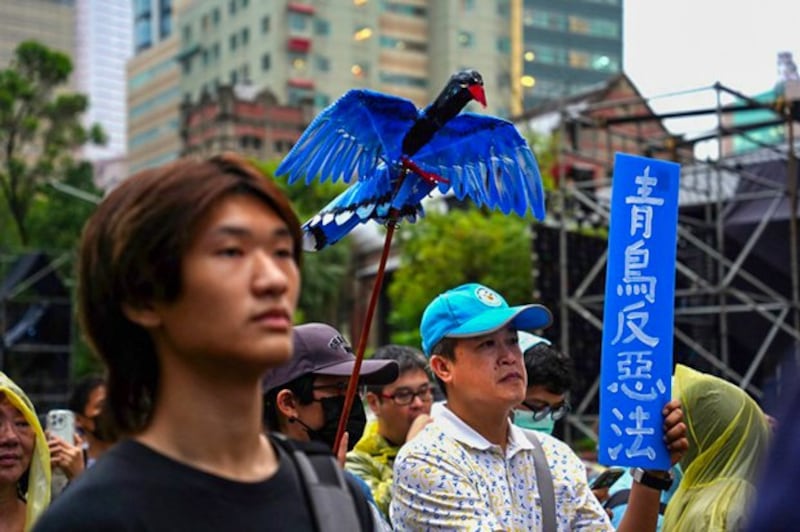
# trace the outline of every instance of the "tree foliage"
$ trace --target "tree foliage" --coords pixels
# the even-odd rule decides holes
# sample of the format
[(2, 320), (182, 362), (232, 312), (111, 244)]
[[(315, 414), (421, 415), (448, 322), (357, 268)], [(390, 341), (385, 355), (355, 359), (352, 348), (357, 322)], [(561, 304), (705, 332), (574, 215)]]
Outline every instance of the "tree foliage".
[(65, 179), (66, 170), (73, 165), (72, 152), (88, 142), (101, 143), (105, 140), (102, 130), (97, 126), (87, 129), (81, 125), (80, 118), (89, 105), (86, 95), (58, 90), (67, 82), (72, 71), (72, 62), (68, 56), (34, 41), (25, 41), (18, 46), (9, 67), (0, 71), (0, 189), (17, 232), (19, 243), (23, 245), (29, 244), (28, 216), (36, 195), (42, 185), (51, 180)]
[(486, 213), (474, 207), (467, 210), (454, 209), (445, 214), (430, 213), (417, 223), (401, 226), (398, 235), (398, 243), (402, 250), (401, 266), (395, 271), (388, 289), (391, 305), (390, 321), (394, 331), (391, 341), (408, 345), (420, 346), (419, 325), (424, 308), (439, 293), (466, 282), (480, 282), (497, 290), (513, 305), (530, 301), (532, 289), (531, 264), (531, 238), (528, 220), (496, 212)]

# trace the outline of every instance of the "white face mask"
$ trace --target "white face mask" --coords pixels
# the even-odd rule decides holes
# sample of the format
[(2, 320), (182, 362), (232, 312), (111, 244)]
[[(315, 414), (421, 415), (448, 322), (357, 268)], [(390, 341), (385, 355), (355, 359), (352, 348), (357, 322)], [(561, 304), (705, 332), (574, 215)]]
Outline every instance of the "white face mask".
[(537, 431), (551, 435), (553, 431), (555, 422), (549, 412), (542, 420), (537, 420), (534, 418), (535, 412), (527, 410), (514, 409), (513, 414), (513, 423), (521, 428)]

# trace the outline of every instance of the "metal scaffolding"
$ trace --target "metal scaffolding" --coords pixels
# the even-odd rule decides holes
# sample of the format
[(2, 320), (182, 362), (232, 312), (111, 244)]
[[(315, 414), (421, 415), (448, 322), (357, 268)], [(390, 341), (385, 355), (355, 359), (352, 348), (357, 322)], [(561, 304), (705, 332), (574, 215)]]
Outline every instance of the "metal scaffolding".
[[(695, 366), (720, 376), (748, 391), (757, 400), (765, 401), (765, 383), (770, 383), (770, 395), (779, 394), (785, 371), (782, 359), (787, 352), (793, 355), (795, 366), (800, 360), (800, 302), (798, 280), (797, 171), (794, 123), (800, 122), (800, 105), (781, 98), (768, 102), (757, 101), (719, 83), (705, 89), (715, 93), (716, 105), (664, 113), (619, 112), (635, 103), (631, 100), (562, 103), (559, 108), (560, 118), (558, 185), (549, 202), (555, 207), (552, 225), (559, 229), (560, 304), (557, 308), (561, 350), (571, 354), (570, 320), (577, 318), (602, 331), (603, 289), (592, 291), (603, 284), (607, 253), (603, 253), (576, 284), (568, 282), (571, 258), (566, 236), (575, 229), (575, 210), (583, 211), (584, 217), (607, 229), (609, 218), (609, 199), (614, 147), (629, 146), (626, 151), (682, 163), (676, 271), (676, 299), (674, 339), (676, 362), (686, 361), (679, 355), (689, 353)], [(784, 290), (776, 280), (779, 275), (766, 274), (757, 266), (765, 260), (767, 234), (778, 226), (784, 231), (788, 223), (788, 283)], [(568, 419), (566, 439), (572, 441), (576, 433), (596, 438), (590, 406), (596, 405), (600, 380), (599, 371)], [(672, 135), (664, 129), (663, 135), (644, 134), (643, 123), (700, 116), (715, 116), (716, 127), (696, 134)], [(603, 169), (603, 178), (569, 181), (566, 161), (585, 161)], [(785, 142), (766, 145), (750, 135), (761, 128), (784, 127)], [(715, 142), (721, 155), (717, 159), (697, 160), (694, 149), (700, 142)], [(738, 240), (731, 237), (732, 223), (739, 211), (755, 209), (759, 217), (737, 229)], [(759, 147), (745, 153), (728, 155), (724, 153), (734, 137), (746, 139)], [(757, 110), (770, 116), (754, 123), (735, 125), (731, 114)], [(755, 339), (750, 346), (732, 345), (744, 322), (752, 324)], [(605, 141), (605, 153), (582, 149), (580, 139), (589, 137), (595, 147)], [(753, 171), (754, 165), (771, 163), (773, 172), (766, 175)]]

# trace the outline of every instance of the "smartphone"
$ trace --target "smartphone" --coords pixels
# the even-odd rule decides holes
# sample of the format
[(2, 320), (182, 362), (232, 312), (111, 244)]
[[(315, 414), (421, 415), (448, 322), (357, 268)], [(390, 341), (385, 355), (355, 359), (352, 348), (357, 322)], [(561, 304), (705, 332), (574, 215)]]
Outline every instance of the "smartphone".
[(48, 412), (46, 418), (46, 430), (62, 439), (71, 445), (74, 445), (75, 427), (75, 415), (71, 410), (63, 409), (56, 409)]
[(610, 467), (604, 471), (594, 479), (590, 485), (591, 490), (606, 488), (612, 486), (624, 473), (625, 469), (620, 467)]

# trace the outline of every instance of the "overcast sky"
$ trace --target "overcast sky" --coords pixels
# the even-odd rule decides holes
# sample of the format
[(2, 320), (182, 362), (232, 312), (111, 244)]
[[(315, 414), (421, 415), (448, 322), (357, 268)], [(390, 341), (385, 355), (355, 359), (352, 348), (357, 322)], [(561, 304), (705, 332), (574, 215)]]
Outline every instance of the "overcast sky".
[[(800, 0), (672, 0), (659, 2), (650, 0), (624, 0), (624, 70), (646, 98), (711, 86), (717, 82), (747, 94), (756, 94), (771, 89), (777, 80), (777, 52), (792, 51), (796, 63), (800, 62)], [(657, 111), (696, 108), (715, 104), (714, 91), (696, 91), (687, 96), (658, 98), (651, 103)], [(672, 121), (668, 126), (675, 131), (704, 129), (708, 122)]]

